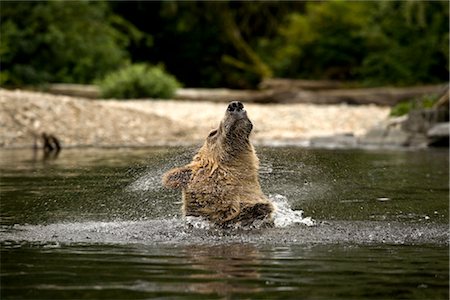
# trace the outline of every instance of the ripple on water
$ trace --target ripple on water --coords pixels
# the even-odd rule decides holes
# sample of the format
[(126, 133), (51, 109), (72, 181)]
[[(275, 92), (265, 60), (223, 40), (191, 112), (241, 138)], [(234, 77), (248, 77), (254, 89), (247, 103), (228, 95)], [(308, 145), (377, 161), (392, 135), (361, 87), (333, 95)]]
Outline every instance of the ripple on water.
[(0, 232), (0, 243), (7, 248), (10, 241), (55, 245), (76, 243), (99, 244), (168, 244), (175, 245), (208, 244), (241, 243), (274, 244), (331, 244), (340, 243), (363, 244), (417, 244), (432, 243), (448, 245), (449, 235), (447, 225), (429, 223), (417, 224), (395, 222), (373, 221), (336, 221), (318, 222), (309, 217), (303, 217), (303, 211), (292, 209), (287, 198), (282, 195), (277, 194), (269, 196), (276, 208), (274, 215), (274, 228), (263, 228), (256, 223), (247, 228), (240, 227), (224, 229), (217, 228), (202, 218), (189, 217), (185, 218), (170, 218), (133, 221), (117, 221), (101, 222), (97, 221), (77, 222), (67, 222), (42, 225), (17, 225), (4, 227)]

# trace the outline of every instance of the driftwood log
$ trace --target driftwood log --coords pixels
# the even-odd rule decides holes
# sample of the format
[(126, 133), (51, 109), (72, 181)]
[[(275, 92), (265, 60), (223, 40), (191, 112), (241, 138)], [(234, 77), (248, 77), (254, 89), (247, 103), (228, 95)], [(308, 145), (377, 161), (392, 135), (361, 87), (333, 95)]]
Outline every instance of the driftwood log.
[(88, 98), (92, 99), (99, 98), (101, 94), (99, 89), (97, 86), (93, 85), (71, 84), (49, 84), (45, 90), (46, 92), (57, 95), (64, 95), (76, 97)]
[[(196, 101), (227, 102), (234, 100), (252, 103), (302, 103), (325, 104), (334, 104), (345, 103), (358, 105), (361, 104), (371, 104), (387, 106), (392, 106), (401, 101), (412, 99), (426, 95), (433, 94), (440, 94), (449, 84), (417, 86), (411, 87), (386, 87), (364, 88), (348, 88), (349, 84), (337, 81), (319, 81), (284, 79), (272, 79), (262, 82), (260, 90), (205, 89), (203, 88), (192, 88), (178, 89), (174, 99), (181, 100)], [(53, 84), (48, 87), (47, 92), (57, 94), (88, 98), (98, 98), (100, 94), (99, 89), (95, 86), (89, 85)]]
[(347, 82), (332, 80), (308, 80), (294, 79), (276, 78), (264, 79), (260, 84), (258, 88), (265, 90), (290, 90), (294, 89), (311, 90), (321, 90), (336, 89), (347, 88), (355, 85), (355, 82)]
[(387, 106), (393, 106), (399, 102), (430, 94), (440, 93), (446, 85), (430, 85), (424, 86), (396, 88), (392, 87), (343, 89), (307, 90), (296, 89), (276, 90), (263, 90), (259, 91), (247, 90), (205, 89), (182, 89), (177, 92), (176, 99), (187, 100), (225, 102), (236, 99), (246, 102), (261, 103), (302, 103), (325, 104), (334, 104), (345, 103), (358, 105), (363, 104), (373, 104)]

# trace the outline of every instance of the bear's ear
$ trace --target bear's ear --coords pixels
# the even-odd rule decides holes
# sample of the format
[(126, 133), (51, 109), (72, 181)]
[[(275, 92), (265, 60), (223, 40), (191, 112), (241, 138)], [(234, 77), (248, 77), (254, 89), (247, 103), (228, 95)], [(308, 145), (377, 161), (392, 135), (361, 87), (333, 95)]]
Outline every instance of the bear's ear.
[(182, 188), (186, 186), (190, 179), (192, 173), (192, 169), (188, 167), (182, 167), (180, 168), (176, 168), (169, 171), (163, 175), (162, 180), (163, 185), (169, 188)]

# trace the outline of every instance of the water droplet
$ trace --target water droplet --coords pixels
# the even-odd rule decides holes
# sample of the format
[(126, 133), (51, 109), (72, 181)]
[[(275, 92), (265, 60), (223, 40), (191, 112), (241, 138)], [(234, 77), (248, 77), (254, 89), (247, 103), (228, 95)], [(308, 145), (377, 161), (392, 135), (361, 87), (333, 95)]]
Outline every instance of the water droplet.
[(378, 196), (377, 201), (383, 201), (381, 202), (386, 201), (390, 201), (391, 199), (387, 197), (379, 197)]

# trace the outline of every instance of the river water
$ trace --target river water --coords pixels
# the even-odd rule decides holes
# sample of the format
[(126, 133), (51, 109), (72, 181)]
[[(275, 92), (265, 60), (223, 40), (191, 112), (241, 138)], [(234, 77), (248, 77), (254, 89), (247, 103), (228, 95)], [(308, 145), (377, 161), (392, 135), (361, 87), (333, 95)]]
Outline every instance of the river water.
[(292, 147), (262, 147), (257, 149), (261, 162), (261, 182), (264, 190), (278, 207), (274, 228), (219, 230), (198, 219), (183, 220), (180, 215), (180, 193), (161, 187), (160, 177), (168, 169), (188, 163), (196, 148), (100, 149), (64, 149), (57, 158), (46, 158), (27, 150), (0, 150), (0, 191), (1, 299), (146, 299), (150, 298), (217, 299), (229, 298), (322, 299), (449, 299), (449, 199), (448, 150), (327, 150)]

